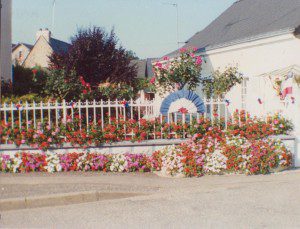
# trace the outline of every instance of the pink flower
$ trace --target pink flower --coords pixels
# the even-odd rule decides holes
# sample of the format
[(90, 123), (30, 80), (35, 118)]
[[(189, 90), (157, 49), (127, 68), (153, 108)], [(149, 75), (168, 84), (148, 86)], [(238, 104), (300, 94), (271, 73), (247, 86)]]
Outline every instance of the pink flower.
[(202, 64), (202, 60), (201, 56), (197, 56), (196, 58), (196, 62), (194, 62), (198, 65), (201, 65)]
[(179, 51), (181, 52), (179, 53), (183, 53), (187, 51), (187, 49), (185, 48), (181, 48)]
[(39, 136), (36, 134), (34, 134), (33, 137), (35, 139)]
[(169, 60), (169, 58), (170, 57), (166, 56), (162, 59), (165, 60)]
[(52, 142), (52, 138), (48, 138), (48, 140), (47, 141), (51, 143)]
[(157, 78), (153, 77), (150, 79), (150, 83), (153, 84), (155, 83), (156, 79)]
[(47, 128), (47, 130), (51, 130), (51, 126), (49, 125), (45, 128)]
[(21, 141), (22, 144), (25, 144), (26, 141), (23, 139)]
[(280, 122), (276, 119), (274, 121), (275, 126), (276, 125)]
[(157, 66), (155, 67), (162, 68), (162, 63), (158, 62), (154, 65)]

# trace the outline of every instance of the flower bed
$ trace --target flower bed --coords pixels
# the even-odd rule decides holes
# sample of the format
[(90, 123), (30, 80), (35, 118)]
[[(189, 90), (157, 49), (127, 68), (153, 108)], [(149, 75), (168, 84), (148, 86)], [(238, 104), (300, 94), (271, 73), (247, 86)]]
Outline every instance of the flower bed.
[[(146, 120), (142, 119), (138, 120), (130, 119), (121, 119), (111, 118), (104, 124), (91, 122), (88, 126), (82, 124), (82, 120), (75, 118), (74, 120), (68, 119), (65, 123), (61, 122), (58, 126), (54, 126), (47, 123), (38, 122), (35, 128), (32, 122), (21, 124), (17, 122), (4, 124), (3, 120), (0, 127), (0, 143), (15, 144), (17, 147), (23, 144), (32, 147), (46, 150), (50, 147), (59, 147), (65, 143), (71, 143), (71, 145), (78, 147), (85, 147), (93, 144), (98, 146), (104, 143), (120, 142), (125, 140), (136, 141), (141, 141), (151, 139), (162, 139), (189, 138), (196, 134), (201, 137), (213, 129), (220, 131), (225, 129), (225, 124), (222, 119), (210, 120), (202, 117), (198, 119), (194, 119), (190, 122), (182, 123), (176, 123), (174, 122), (168, 123), (159, 119)], [(248, 139), (260, 139), (271, 135), (286, 134), (292, 129), (291, 123), (287, 120), (277, 115), (269, 118), (267, 121), (254, 118), (247, 117), (245, 112), (238, 112), (231, 121), (227, 123), (227, 128), (224, 133), (234, 136), (239, 135)]]
[(291, 166), (292, 162), (292, 155), (284, 145), (279, 141), (265, 138), (261, 140), (248, 139), (239, 135), (233, 136), (228, 134), (223, 131), (219, 131), (215, 128), (203, 136), (200, 140), (196, 134), (191, 140), (178, 146), (169, 146), (148, 156), (144, 154), (132, 154), (128, 153), (122, 154), (80, 153), (75, 152), (63, 154), (51, 153), (17, 153), (9, 155), (0, 155), (0, 171), (5, 172), (56, 172), (79, 171), (127, 172), (134, 172), (138, 171), (142, 172), (159, 171), (163, 174), (172, 176), (183, 175), (187, 177), (209, 174), (240, 173), (251, 175), (254, 174), (265, 174), (273, 171), (276, 169), (285, 169)]
[[(152, 157), (154, 161), (155, 170), (161, 171), (163, 174), (170, 175), (201, 176), (205, 174), (240, 173), (249, 175), (254, 174), (266, 174), (276, 170), (280, 170), (288, 168), (292, 165), (292, 154), (281, 141), (273, 140), (267, 138), (260, 140), (248, 139), (239, 135), (238, 136), (234, 136), (224, 133), (219, 133), (215, 130), (209, 134), (204, 135), (201, 139), (197, 139), (197, 136), (189, 142), (181, 144), (180, 146), (167, 147), (163, 150), (155, 152)], [(222, 137), (216, 138), (215, 133)]]

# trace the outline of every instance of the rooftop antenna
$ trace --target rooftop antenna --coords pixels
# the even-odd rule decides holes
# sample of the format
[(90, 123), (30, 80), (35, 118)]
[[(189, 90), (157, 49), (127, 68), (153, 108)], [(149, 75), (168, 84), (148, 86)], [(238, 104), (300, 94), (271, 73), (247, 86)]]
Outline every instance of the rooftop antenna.
[(178, 49), (179, 49), (181, 41), (180, 43), (179, 40), (179, 12), (178, 5), (177, 3), (173, 3), (169, 2), (171, 3), (162, 3), (166, 5), (172, 5), (170, 6), (176, 7), (177, 24), (177, 41)]
[(52, 33), (54, 33), (54, 29), (55, 15), (55, 10), (56, 0), (53, 0), (52, 7), (52, 22), (51, 27)]

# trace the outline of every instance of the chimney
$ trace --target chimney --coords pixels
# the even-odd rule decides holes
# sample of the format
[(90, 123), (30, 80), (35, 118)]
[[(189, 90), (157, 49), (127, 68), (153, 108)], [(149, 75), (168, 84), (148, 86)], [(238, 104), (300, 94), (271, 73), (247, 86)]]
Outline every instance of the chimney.
[(51, 37), (51, 31), (48, 30), (48, 28), (44, 29), (39, 29), (36, 34), (36, 41), (41, 37), (39, 36), (43, 36), (45, 38), (47, 42), (49, 42)]

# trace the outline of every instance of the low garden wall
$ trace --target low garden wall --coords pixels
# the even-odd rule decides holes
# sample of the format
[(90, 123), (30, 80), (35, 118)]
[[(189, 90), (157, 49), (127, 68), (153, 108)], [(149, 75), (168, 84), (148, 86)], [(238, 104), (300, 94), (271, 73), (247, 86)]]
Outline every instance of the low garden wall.
[[(165, 147), (171, 145), (178, 145), (182, 143), (187, 141), (187, 139), (158, 139), (156, 140), (147, 140), (140, 142), (133, 142), (127, 141), (119, 142), (108, 144), (103, 144), (100, 146), (96, 146), (93, 144), (87, 147), (75, 147), (68, 143), (65, 144), (61, 147), (53, 147), (48, 149), (47, 152), (60, 153), (71, 153), (80, 151), (81, 152), (101, 153), (118, 154), (123, 153), (144, 154), (151, 155), (152, 153)], [(33, 148), (26, 145), (22, 145), (18, 147), (12, 144), (2, 144), (0, 147), (0, 154), (2, 153), (9, 154), (13, 154), (17, 152), (27, 152), (42, 153), (43, 151), (38, 148)]]
[[(50, 153), (62, 154), (78, 152), (98, 153), (109, 154), (122, 154), (126, 153), (135, 154), (141, 154), (150, 155), (156, 151), (161, 150), (167, 146), (175, 145), (179, 145), (188, 141), (188, 139), (161, 139), (157, 140), (147, 140), (140, 142), (134, 142), (126, 141), (108, 144), (103, 144), (99, 146), (92, 145), (88, 147), (75, 147), (68, 143), (65, 144), (61, 147), (54, 147), (50, 148), (45, 152)], [(293, 155), (293, 160), (292, 167), (300, 167), (300, 136), (282, 135), (278, 135), (269, 137), (273, 139), (278, 139), (282, 141), (287, 148)], [(33, 148), (26, 145), (17, 146), (12, 144), (2, 144), (0, 147), (0, 154), (12, 155), (16, 153), (28, 152), (29, 153), (42, 153), (46, 151), (44, 151), (37, 148)]]

